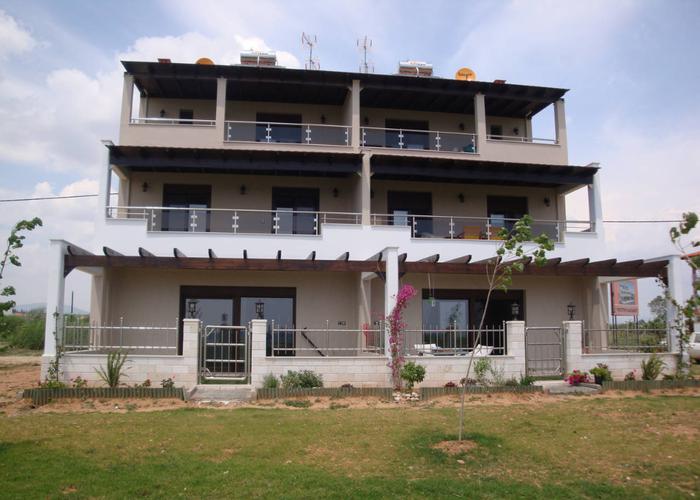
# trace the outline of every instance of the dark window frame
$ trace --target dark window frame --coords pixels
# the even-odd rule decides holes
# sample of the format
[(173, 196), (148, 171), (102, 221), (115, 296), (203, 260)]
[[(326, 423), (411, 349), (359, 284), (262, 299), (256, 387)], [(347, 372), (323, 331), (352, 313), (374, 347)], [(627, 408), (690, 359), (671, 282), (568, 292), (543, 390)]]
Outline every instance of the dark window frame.
[[(162, 211), (161, 230), (166, 231), (170, 231), (169, 212), (166, 207), (174, 207), (178, 204), (205, 204), (207, 209), (199, 208), (194, 208), (191, 210), (207, 210), (207, 223), (205, 232), (210, 232), (210, 227), (211, 219), (209, 209), (211, 208), (212, 188), (212, 184), (187, 184), (167, 183), (163, 185), (162, 198), (162, 205), (165, 209)], [(206, 200), (201, 202), (196, 200)]]

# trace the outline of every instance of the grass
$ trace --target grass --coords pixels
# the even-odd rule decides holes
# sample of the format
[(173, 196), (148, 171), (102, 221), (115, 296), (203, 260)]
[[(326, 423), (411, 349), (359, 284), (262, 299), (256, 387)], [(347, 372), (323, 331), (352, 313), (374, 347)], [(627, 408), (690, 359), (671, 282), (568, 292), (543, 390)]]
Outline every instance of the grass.
[(431, 446), (455, 434), (457, 408), (305, 410), (246, 408), (231, 410), (188, 409), (160, 412), (61, 414), (35, 413), (9, 418), (0, 415), (0, 481), (3, 498), (72, 497), (114, 498), (135, 497), (276, 497), (289, 498), (443, 497), (596, 498), (683, 497), (700, 490), (700, 460), (696, 445), (700, 432), (700, 398), (681, 396), (642, 396), (630, 398), (580, 398), (537, 404), (483, 404), (467, 407), (468, 437), (478, 445), (465, 455), (449, 457)]

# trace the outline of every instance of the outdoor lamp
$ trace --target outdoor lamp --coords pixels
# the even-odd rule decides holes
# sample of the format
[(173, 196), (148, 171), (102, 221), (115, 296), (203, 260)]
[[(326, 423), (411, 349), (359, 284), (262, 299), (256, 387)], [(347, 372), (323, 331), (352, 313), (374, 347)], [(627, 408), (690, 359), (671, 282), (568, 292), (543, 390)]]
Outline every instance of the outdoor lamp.
[(567, 306), (568, 316), (570, 321), (574, 320), (575, 313), (575, 309), (576, 307), (573, 303), (569, 303)]
[(517, 320), (520, 314), (520, 304), (517, 302), (513, 302), (511, 306), (511, 312), (514, 320)]
[(264, 303), (263, 301), (259, 301), (255, 303), (255, 310), (257, 317), (257, 319), (263, 319), (264, 317)]
[(188, 303), (188, 314), (190, 318), (194, 318), (196, 314), (197, 310), (197, 301), (195, 300), (190, 300)]

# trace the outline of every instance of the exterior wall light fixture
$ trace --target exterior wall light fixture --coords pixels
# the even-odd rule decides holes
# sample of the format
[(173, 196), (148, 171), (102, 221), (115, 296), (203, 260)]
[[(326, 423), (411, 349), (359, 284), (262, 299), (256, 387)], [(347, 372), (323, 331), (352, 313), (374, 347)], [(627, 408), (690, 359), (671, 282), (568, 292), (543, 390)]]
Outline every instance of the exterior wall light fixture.
[(198, 301), (196, 300), (190, 300), (188, 303), (188, 314), (189, 318), (195, 318), (197, 313), (197, 309)]
[(337, 198), (339, 195), (339, 191), (337, 187), (334, 187), (332, 191), (332, 194), (334, 198)]
[(255, 310), (257, 318), (258, 319), (264, 319), (264, 303), (261, 299), (255, 303)]
[(513, 320), (517, 320), (519, 318), (520, 314), (520, 304), (517, 302), (513, 302), (511, 305), (511, 312), (513, 319)]
[(164, 118), (166, 115), (166, 111), (163, 109), (162, 108), (160, 112), (159, 115), (160, 113), (160, 118)]
[(568, 317), (570, 321), (573, 321), (575, 316), (575, 311), (576, 307), (573, 303), (569, 303), (567, 306)]
[(149, 187), (149, 184), (147, 182), (143, 182), (142, 186), (142, 190), (144, 193), (148, 191)]
[(550, 207), (551, 203), (551, 201), (549, 197), (545, 197), (543, 201), (545, 206), (548, 207)]
[(465, 199), (465, 197), (463, 193), (459, 193), (457, 197), (460, 203), (464, 203)]
[(245, 196), (247, 189), (245, 185), (241, 185), (240, 188), (240, 194)]

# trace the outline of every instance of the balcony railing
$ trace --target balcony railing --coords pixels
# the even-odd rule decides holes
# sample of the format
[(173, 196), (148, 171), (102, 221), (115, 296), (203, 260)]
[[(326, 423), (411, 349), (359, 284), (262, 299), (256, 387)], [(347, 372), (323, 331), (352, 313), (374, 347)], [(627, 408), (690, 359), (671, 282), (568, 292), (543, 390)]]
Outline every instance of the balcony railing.
[(147, 221), (148, 230), (155, 232), (207, 232), (241, 234), (285, 234), (318, 235), (322, 224), (326, 223), (343, 224), (361, 224), (361, 213), (277, 210), (230, 209), (167, 207), (125, 207), (113, 206), (107, 208), (107, 217), (113, 219), (142, 219)]
[(351, 127), (342, 125), (312, 124), (269, 122), (243, 121), (225, 121), (224, 142), (262, 143), (275, 144), (301, 144), (321, 146), (349, 146), (351, 142)]
[(361, 146), (366, 147), (371, 147), (427, 151), (476, 154), (476, 135), (471, 133), (465, 133), (387, 128), (361, 127)]
[(520, 136), (500, 135), (489, 134), (487, 137), (488, 140), (499, 140), (505, 142), (529, 143), (532, 144), (544, 144), (555, 145), (559, 142), (555, 139), (540, 138)]
[[(503, 228), (510, 230), (519, 219), (512, 219), (489, 217), (435, 216), (425, 215), (382, 214), (371, 214), (371, 225), (388, 225), (409, 227), (413, 238), (465, 239), (472, 240), (502, 240), (499, 234)], [(592, 225), (590, 221), (534, 220), (531, 226), (533, 235), (537, 236), (544, 234), (556, 242), (562, 241), (562, 232), (592, 232)]]
[(137, 125), (165, 125), (170, 126), (185, 125), (190, 126), (211, 127), (215, 127), (215, 120), (195, 119), (164, 118), (153, 117), (143, 117), (139, 118), (131, 118), (130, 124)]
[(600, 329), (585, 329), (583, 337), (583, 353), (627, 353), (631, 352), (640, 353), (650, 353), (669, 352), (669, 332), (665, 329), (640, 328), (630, 324), (616, 328)]
[(272, 357), (287, 356), (341, 357), (348, 356), (384, 356), (384, 324), (380, 323), (370, 328), (357, 329), (337, 328), (330, 327), (330, 322), (326, 322), (325, 328), (298, 328), (279, 325), (273, 321), (268, 331), (267, 346), (267, 355)]
[(480, 330), (476, 327), (468, 328), (461, 328), (456, 325), (452, 325), (446, 328), (438, 328), (406, 329), (404, 333), (403, 349), (405, 355), (414, 356), (465, 356), (476, 350), (475, 355), (484, 356), (502, 356), (507, 354), (505, 324), (488, 326)]

